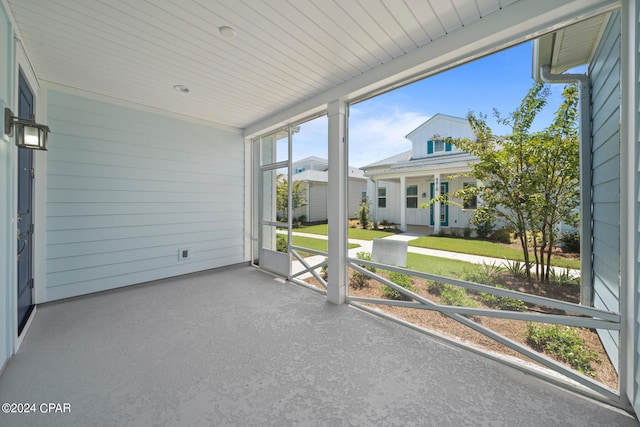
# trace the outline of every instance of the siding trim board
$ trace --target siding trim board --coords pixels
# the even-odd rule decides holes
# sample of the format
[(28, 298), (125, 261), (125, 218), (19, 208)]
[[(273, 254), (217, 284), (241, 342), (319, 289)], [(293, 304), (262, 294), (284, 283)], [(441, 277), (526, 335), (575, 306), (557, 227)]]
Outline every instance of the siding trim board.
[[(107, 103), (60, 91), (48, 90), (48, 124), (53, 128), (47, 160), (46, 300), (50, 301), (238, 263), (246, 261), (244, 243), (245, 162), (244, 139), (240, 134)], [(193, 250), (189, 260), (178, 261), (177, 249), (188, 246)]]

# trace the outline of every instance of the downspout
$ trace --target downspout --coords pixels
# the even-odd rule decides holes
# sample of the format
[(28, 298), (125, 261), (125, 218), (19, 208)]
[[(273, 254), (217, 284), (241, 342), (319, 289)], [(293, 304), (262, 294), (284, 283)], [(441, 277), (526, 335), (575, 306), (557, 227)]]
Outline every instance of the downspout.
[[(546, 83), (578, 83), (580, 88), (580, 178), (581, 182), (580, 203), (580, 212), (581, 216), (580, 227), (581, 279), (580, 304), (587, 306), (592, 306), (593, 298), (593, 276), (592, 265), (593, 261), (592, 246), (592, 167), (591, 144), (591, 115), (590, 84), (589, 77), (585, 74), (552, 74), (549, 65), (540, 67), (539, 78)], [(586, 182), (589, 187), (584, 187)], [(584, 192), (585, 188), (589, 190)]]

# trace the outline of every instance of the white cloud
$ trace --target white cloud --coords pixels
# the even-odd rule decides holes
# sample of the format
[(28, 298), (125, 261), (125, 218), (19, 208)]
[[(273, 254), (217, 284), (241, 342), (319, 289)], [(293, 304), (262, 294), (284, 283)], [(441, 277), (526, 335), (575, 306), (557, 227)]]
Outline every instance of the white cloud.
[(385, 106), (381, 108), (376, 105), (368, 105), (358, 109), (361, 105), (356, 105), (350, 110), (349, 127), (349, 165), (360, 167), (411, 149), (411, 142), (404, 137), (430, 117), (414, 111), (407, 111), (397, 106)]
[[(381, 102), (370, 100), (351, 107), (349, 117), (349, 164), (356, 167), (360, 167), (411, 149), (411, 143), (404, 137), (430, 117), (420, 112), (406, 110), (399, 106)], [(296, 161), (311, 155), (326, 158), (328, 154), (327, 145), (327, 117), (323, 116), (312, 121), (304, 123), (300, 127), (300, 131), (293, 136), (293, 152), (292, 161)]]

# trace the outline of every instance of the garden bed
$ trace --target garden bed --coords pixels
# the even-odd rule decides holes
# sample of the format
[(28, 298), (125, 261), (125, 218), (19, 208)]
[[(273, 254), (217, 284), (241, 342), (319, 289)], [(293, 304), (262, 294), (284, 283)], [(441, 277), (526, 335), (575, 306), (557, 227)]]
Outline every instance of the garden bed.
[[(486, 350), (511, 356), (535, 363), (520, 353), (500, 344), (488, 337), (469, 328), (454, 320), (434, 311), (400, 307), (368, 304), (397, 318), (407, 321), (424, 328)], [(579, 286), (570, 284), (548, 284), (530, 283), (525, 279), (515, 278), (503, 271), (494, 276), (497, 283), (509, 289), (575, 303), (579, 302)], [(591, 362), (592, 376), (595, 380), (615, 390), (618, 388), (618, 375), (609, 360), (597, 334), (594, 330), (578, 328), (578, 334), (585, 342), (589, 350), (594, 352), (596, 360)], [(473, 320), (485, 327), (523, 345), (528, 346), (526, 338), (527, 322), (515, 320), (475, 316)], [(368, 286), (360, 289), (349, 288), (350, 295), (371, 298), (384, 298), (383, 285), (370, 278)], [(412, 277), (415, 292), (436, 303), (440, 303), (440, 295), (429, 286), (429, 281), (420, 278)], [(562, 312), (544, 307), (528, 305), (528, 311), (563, 314)], [(483, 303), (479, 295), (469, 292), (467, 296), (481, 308), (491, 308)], [(552, 358), (559, 359), (550, 354), (545, 354)], [(315, 280), (309, 279), (309, 283), (314, 284)], [(378, 270), (378, 274), (385, 275)]]

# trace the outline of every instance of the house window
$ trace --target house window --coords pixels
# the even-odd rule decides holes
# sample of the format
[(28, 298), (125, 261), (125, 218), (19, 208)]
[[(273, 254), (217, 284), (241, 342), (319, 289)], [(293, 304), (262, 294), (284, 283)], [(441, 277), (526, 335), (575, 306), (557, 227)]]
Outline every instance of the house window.
[(386, 208), (386, 189), (387, 188), (383, 187), (382, 188), (378, 188), (378, 205), (377, 203), (378, 208)]
[(417, 185), (411, 185), (407, 187), (406, 192), (406, 208), (417, 208), (418, 206), (418, 189)]
[(432, 154), (437, 153), (448, 152), (452, 151), (452, 144), (448, 143), (443, 140), (437, 140), (433, 141), (427, 141), (427, 154)]
[(305, 167), (299, 167), (301, 168), (297, 168), (294, 170), (294, 174), (297, 174), (305, 171)]
[[(463, 208), (466, 209), (476, 209), (477, 207), (477, 196), (474, 196), (472, 199), (467, 202), (463, 202)], [(471, 186), (476, 186), (476, 184), (472, 183), (463, 183), (463, 188), (465, 188)]]

